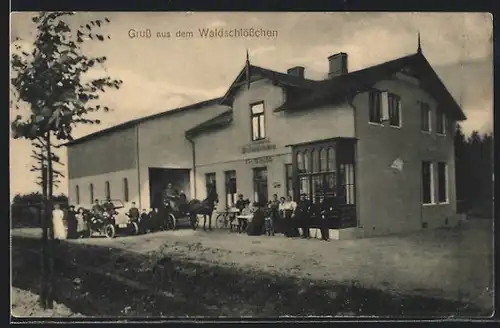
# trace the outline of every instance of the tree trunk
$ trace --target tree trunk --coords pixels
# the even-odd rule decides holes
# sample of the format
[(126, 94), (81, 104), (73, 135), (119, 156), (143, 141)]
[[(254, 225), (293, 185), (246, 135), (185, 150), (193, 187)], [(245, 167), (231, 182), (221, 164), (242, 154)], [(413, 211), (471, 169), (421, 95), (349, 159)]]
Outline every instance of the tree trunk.
[[(42, 202), (40, 205), (40, 214), (42, 215), (41, 219), (42, 227), (42, 239), (41, 262), (41, 285), (40, 300), (40, 304), (43, 309), (47, 308), (48, 273), (48, 265), (49, 261), (48, 256), (48, 235), (49, 219), (47, 197), (47, 175), (48, 171), (44, 161), (42, 159), (41, 163), (42, 185)], [(45, 211), (41, 209), (43, 207), (45, 207)]]
[(52, 310), (53, 306), (54, 286), (54, 239), (53, 218), (52, 214), (53, 206), (52, 202), (53, 192), (53, 170), (52, 163), (51, 138), (51, 132), (48, 130), (46, 139), (47, 141), (47, 169), (48, 173), (47, 176), (48, 180), (47, 187), (47, 198), (48, 208), (47, 215), (49, 224), (49, 228), (50, 236), (48, 245), (49, 255), (49, 274), (47, 296), (47, 307)]

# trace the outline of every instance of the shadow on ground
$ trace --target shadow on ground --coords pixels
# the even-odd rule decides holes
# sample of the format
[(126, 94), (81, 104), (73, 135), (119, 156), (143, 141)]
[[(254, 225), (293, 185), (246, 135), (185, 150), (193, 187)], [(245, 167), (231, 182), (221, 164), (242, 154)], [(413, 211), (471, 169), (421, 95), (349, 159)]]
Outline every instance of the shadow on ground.
[[(138, 317), (179, 316), (274, 317), (288, 315), (303, 316), (399, 316), (419, 318), (426, 317), (472, 317), (489, 315), (479, 309), (462, 303), (417, 296), (391, 294), (377, 290), (364, 288), (355, 282), (347, 284), (335, 284), (266, 274), (256, 271), (245, 271), (235, 268), (220, 267), (175, 260), (154, 254), (142, 255), (111, 248), (71, 243), (62, 243), (57, 248), (56, 301), (65, 304), (73, 311), (89, 316), (131, 316)], [(40, 250), (40, 239), (13, 237), (13, 286), (39, 293), (39, 255), (31, 250)], [(78, 266), (97, 268), (112, 275), (118, 275), (147, 287), (150, 292), (141, 291), (103, 275), (82, 270)]]

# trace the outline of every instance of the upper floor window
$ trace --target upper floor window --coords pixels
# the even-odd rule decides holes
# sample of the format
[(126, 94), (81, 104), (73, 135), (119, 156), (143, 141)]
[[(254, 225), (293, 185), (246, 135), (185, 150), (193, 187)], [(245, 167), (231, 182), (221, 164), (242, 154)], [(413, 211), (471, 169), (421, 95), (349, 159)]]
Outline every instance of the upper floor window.
[(262, 102), (251, 105), (251, 111), (252, 133), (252, 141), (260, 140), (265, 138), (266, 134), (265, 133), (265, 121), (264, 108), (264, 104), (265, 103)]
[(422, 102), (420, 102), (421, 120), (421, 130), (425, 132), (431, 132), (431, 110), (429, 104)]
[(401, 102), (400, 97), (394, 94), (388, 94), (388, 106), (389, 122), (390, 126), (397, 127), (401, 127), (402, 123), (401, 116)]
[(371, 91), (369, 94), (369, 122), (374, 123), (382, 123), (382, 119), (381, 98), (381, 92), (377, 91)]
[(94, 187), (92, 183), (89, 186), (90, 197), (90, 201), (93, 202), (94, 202)]
[(440, 111), (436, 111), (436, 133), (438, 134), (442, 134), (442, 135), (446, 134), (446, 116)]

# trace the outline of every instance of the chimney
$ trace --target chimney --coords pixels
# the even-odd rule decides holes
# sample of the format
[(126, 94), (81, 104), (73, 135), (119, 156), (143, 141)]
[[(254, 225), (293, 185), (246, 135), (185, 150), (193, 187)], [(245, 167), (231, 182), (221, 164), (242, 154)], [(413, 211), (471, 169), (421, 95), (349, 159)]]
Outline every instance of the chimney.
[(348, 71), (347, 54), (342, 52), (330, 56), (328, 59), (329, 63), (329, 67), (328, 78), (332, 78), (348, 73)]
[(292, 68), (291, 68), (287, 70), (287, 74), (290, 75), (296, 76), (302, 78), (304, 78), (304, 72), (305, 68), (301, 66), (297, 66)]

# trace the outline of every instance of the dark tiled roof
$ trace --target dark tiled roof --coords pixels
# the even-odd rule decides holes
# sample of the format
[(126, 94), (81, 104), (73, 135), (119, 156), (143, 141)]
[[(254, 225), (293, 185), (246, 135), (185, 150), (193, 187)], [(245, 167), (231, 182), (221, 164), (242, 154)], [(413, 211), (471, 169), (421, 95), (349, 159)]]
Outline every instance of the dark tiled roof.
[(232, 109), (229, 109), (218, 115), (213, 118), (201, 123), (185, 132), (187, 137), (193, 137), (203, 132), (222, 127), (228, 125), (233, 120)]
[(376, 82), (399, 71), (404, 68), (411, 67), (421, 76), (421, 80), (424, 88), (440, 102), (444, 104), (443, 108), (458, 120), (462, 120), (466, 119), (465, 115), (462, 110), (453, 98), (430, 65), (421, 53), (417, 53), (380, 64), (333, 78), (321, 81), (315, 84), (313, 92), (309, 95), (295, 100), (287, 101), (274, 111), (284, 111), (305, 109), (309, 107), (327, 103), (345, 101), (346, 97), (355, 95), (358, 92), (371, 89)]
[(251, 65), (251, 69), (254, 70), (269, 79), (285, 86), (298, 87), (298, 88), (311, 89), (318, 85), (322, 81), (313, 80), (284, 73), (275, 71), (261, 67)]
[(133, 127), (137, 125), (142, 122), (151, 120), (156, 118), (169, 116), (181, 112), (197, 109), (201, 109), (207, 106), (218, 104), (222, 98), (215, 98), (212, 99), (196, 103), (186, 106), (178, 108), (168, 110), (163, 112), (140, 118), (129, 121), (87, 135), (64, 144), (64, 146), (69, 146), (81, 143), (90, 140), (122, 130)]

